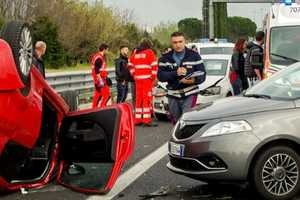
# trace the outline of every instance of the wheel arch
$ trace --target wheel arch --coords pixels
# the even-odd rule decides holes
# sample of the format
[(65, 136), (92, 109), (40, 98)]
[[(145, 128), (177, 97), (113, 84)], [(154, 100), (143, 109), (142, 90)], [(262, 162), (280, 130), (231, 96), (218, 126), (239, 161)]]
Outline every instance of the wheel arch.
[(279, 146), (286, 146), (292, 148), (300, 157), (300, 140), (292, 136), (284, 135), (282, 136), (276, 136), (269, 138), (264, 141), (258, 146), (255, 149), (251, 154), (247, 165), (246, 174), (247, 179), (249, 180), (251, 173), (251, 171), (254, 167), (255, 161), (261, 153), (262, 152), (272, 147)]

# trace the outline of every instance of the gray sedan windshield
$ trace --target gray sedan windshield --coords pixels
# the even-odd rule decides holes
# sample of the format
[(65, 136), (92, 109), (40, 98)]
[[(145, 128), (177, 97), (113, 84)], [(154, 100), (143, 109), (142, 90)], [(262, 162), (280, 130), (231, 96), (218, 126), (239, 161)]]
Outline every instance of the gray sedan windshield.
[(265, 97), (267, 96), (273, 99), (284, 100), (292, 100), (300, 98), (300, 63), (298, 63), (294, 65), (283, 71), (279, 72), (270, 78), (261, 82), (246, 92), (245, 96), (254, 97), (252, 96), (257, 96)]

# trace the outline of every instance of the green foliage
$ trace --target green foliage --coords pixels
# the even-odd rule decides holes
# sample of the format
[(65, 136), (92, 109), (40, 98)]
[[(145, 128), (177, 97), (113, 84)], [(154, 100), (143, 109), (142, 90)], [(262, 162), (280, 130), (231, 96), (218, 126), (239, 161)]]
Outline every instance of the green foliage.
[(161, 45), (165, 46), (169, 46), (170, 44), (170, 36), (173, 32), (178, 31), (178, 27), (177, 24), (171, 23), (162, 23), (155, 27), (154, 28), (152, 34), (151, 33), (152, 38), (158, 40), (161, 44)]
[(254, 36), (257, 28), (256, 23), (247, 18), (241, 17), (229, 17), (228, 20), (228, 37), (231, 41), (235, 41), (236, 40), (240, 37), (244, 37), (246, 38)]
[(227, 32), (228, 28), (227, 23), (227, 3), (215, 3), (214, 6), (214, 19), (215, 25), (214, 23), (215, 33), (215, 37), (218, 38), (223, 38), (227, 36)]
[(178, 27), (179, 31), (184, 32), (187, 38), (187, 39), (192, 40), (193, 42), (193, 40), (201, 38), (203, 35), (203, 30), (202, 32), (203, 26), (203, 22), (200, 20), (196, 18), (187, 18), (180, 21), (179, 20)]
[(132, 23), (129, 23), (125, 25), (124, 28), (125, 31), (122, 43), (119, 45), (127, 45), (131, 49), (135, 48), (139, 43), (142, 38), (142, 33), (138, 28), (136, 24)]
[[(74, 66), (82, 62), (87, 63), (90, 56), (96, 52), (101, 43), (106, 43), (110, 46), (107, 55), (107, 60), (110, 64), (119, 54), (119, 47), (122, 45), (128, 45), (131, 49), (137, 46), (143, 37), (147, 37), (153, 41), (155, 51), (162, 48), (161, 40), (153, 36), (146, 31), (140, 29), (136, 24), (132, 22), (132, 15), (129, 11), (117, 9), (105, 6), (102, 1), (96, 1), (96, 3), (90, 3), (80, 0), (57, 0), (53, 1), (45, 0), (26, 0), (26, 8), (26, 12), (20, 12), (25, 10), (15, 5), (14, 2), (23, 3), (25, 0), (0, 0), (0, 16), (5, 16), (5, 19), (10, 19), (23, 20), (31, 23), (32, 28), (35, 41), (40, 40), (47, 42), (47, 51), (44, 59), (47, 67), (56, 68)], [(0, 27), (2, 22), (0, 17)]]
[(0, 16), (0, 31), (4, 23), (4, 19)]
[(47, 50), (45, 56), (44, 55), (44, 60), (47, 66), (52, 66), (56, 68), (57, 68), (64, 65), (65, 63), (65, 56), (66, 56), (61, 44), (58, 40), (58, 29), (56, 25), (47, 17), (40, 17), (36, 19), (36, 20), (32, 25), (32, 29), (34, 41), (34, 43), (41, 40), (42, 41), (46, 42), (47, 46)]

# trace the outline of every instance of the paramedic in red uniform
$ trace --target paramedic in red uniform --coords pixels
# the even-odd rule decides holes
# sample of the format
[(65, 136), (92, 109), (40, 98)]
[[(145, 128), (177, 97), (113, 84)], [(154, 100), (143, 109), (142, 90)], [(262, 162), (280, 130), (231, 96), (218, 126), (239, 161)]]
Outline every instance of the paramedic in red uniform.
[(155, 82), (157, 78), (157, 74), (158, 66), (157, 59), (154, 52), (151, 49), (151, 41), (144, 39), (136, 50), (132, 55), (129, 60), (130, 72), (135, 80), (136, 86), (136, 101), (135, 124), (138, 125), (144, 124), (146, 126), (157, 126), (157, 124), (153, 122), (151, 117), (152, 103), (152, 94), (153, 82)]
[(108, 82), (108, 74), (106, 68), (105, 54), (109, 46), (105, 44), (101, 44), (99, 48), (99, 52), (98, 52), (93, 56), (92, 61), (92, 76), (94, 81), (95, 89), (93, 100), (93, 108), (98, 107), (104, 107), (108, 104), (107, 103), (111, 97), (110, 90)]

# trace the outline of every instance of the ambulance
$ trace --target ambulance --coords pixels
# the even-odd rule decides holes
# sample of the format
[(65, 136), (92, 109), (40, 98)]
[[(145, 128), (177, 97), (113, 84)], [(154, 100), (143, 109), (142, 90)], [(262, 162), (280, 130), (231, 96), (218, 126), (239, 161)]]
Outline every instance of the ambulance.
[(269, 12), (266, 16), (264, 22), (264, 31), (266, 32), (265, 51), (264, 65), (265, 67), (265, 76), (268, 77), (277, 72), (287, 67), (292, 64), (300, 61), (300, 0), (285, 0), (280, 3), (276, 3), (272, 5)]

